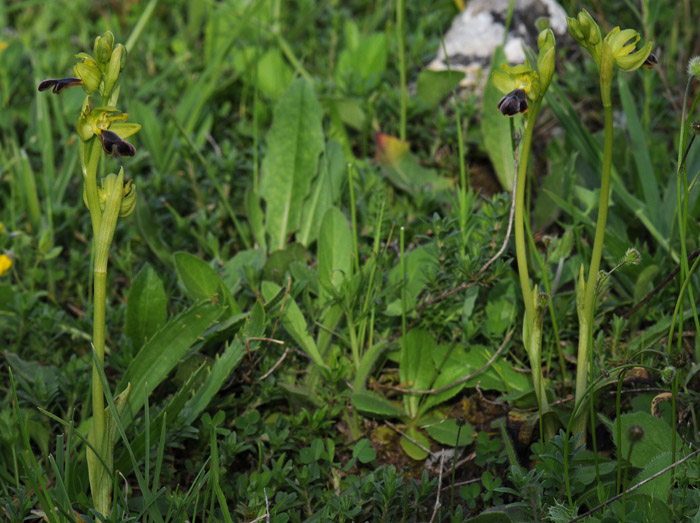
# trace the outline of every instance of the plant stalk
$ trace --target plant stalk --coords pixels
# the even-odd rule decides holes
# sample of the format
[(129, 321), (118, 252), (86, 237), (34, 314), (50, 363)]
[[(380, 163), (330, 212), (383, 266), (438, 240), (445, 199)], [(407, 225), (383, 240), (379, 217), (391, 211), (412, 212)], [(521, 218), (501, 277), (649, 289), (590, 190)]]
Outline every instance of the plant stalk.
[[(588, 276), (586, 281), (582, 313), (580, 317), (575, 399), (577, 403), (582, 400), (586, 390), (588, 377), (589, 355), (592, 339), (594, 316), (594, 310), (598, 276), (601, 263), (608, 209), (611, 177), (613, 137), (613, 119), (612, 106), (610, 100), (611, 82), (603, 80), (604, 75), (601, 74), (601, 92), (603, 103), (605, 127), (603, 160), (598, 212), (593, 248)], [(573, 433), (582, 432), (582, 442), (585, 443), (586, 415), (579, 415), (574, 424)]]

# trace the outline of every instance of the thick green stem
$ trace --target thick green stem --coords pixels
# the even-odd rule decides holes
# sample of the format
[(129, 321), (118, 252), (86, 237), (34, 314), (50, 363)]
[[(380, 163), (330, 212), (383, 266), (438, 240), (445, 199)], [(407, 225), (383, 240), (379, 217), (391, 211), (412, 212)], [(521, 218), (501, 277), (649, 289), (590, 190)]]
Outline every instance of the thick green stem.
[[(535, 101), (528, 115), (527, 125), (521, 147), (515, 191), (514, 230), (515, 236), (517, 264), (525, 308), (523, 339), (529, 357), (535, 392), (541, 414), (549, 410), (542, 372), (541, 352), (542, 336), (542, 318), (539, 312), (538, 298), (535, 294), (536, 290), (531, 287), (525, 242), (525, 191), (527, 175), (527, 169), (534, 127), (541, 101)], [(549, 422), (545, 422), (545, 431), (548, 438), (554, 435), (554, 428)]]
[[(601, 81), (601, 92), (604, 103), (604, 112), (605, 130), (601, 185), (595, 235), (587, 281), (586, 279), (582, 314), (580, 314), (576, 388), (575, 403), (582, 401), (587, 387), (589, 360), (589, 353), (592, 341), (595, 300), (598, 276), (602, 257), (609, 199), (612, 159), (613, 135), (613, 120), (612, 107), (610, 101), (610, 82)], [(586, 416), (580, 414), (574, 424), (574, 434), (582, 432), (582, 442), (585, 442)]]
[(536, 102), (530, 111), (524, 137), (522, 142), (518, 170), (517, 182), (515, 190), (514, 230), (516, 250), (516, 257), (521, 287), (526, 313), (526, 321), (531, 325), (535, 320), (535, 312), (528, 268), (525, 242), (524, 219), (524, 211), (525, 189), (529, 157), (534, 126), (540, 103)]
[[(96, 211), (91, 208), (91, 216), (99, 215), (101, 217), (98, 232), (95, 238), (93, 340), (93, 347), (100, 365), (104, 368), (105, 346), (106, 284), (109, 251), (119, 215), (123, 191), (123, 173), (121, 171), (109, 197), (103, 215), (98, 207)], [(111, 433), (104, 406), (104, 393), (98, 370), (97, 363), (93, 363), (92, 383), (93, 422), (89, 439), (106, 464), (107, 470), (88, 448), (88, 469), (95, 508), (104, 515), (109, 515), (111, 503), (113, 448)]]

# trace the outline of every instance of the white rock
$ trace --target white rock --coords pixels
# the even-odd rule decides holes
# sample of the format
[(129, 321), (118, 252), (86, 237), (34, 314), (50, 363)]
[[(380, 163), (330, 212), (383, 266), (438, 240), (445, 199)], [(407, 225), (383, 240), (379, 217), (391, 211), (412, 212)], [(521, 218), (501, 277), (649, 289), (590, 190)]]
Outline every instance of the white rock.
[[(466, 72), (466, 76), (460, 85), (464, 87), (482, 87), (485, 79), (482, 71), (488, 71), (493, 53), (497, 47), (503, 43), (509, 0), (471, 0), (460, 14), (456, 17), (444, 38), (450, 69)], [(557, 37), (567, 33), (566, 12), (555, 0), (516, 0), (512, 19), (504, 48), (507, 60), (512, 65), (523, 63), (525, 59), (523, 45), (535, 49), (538, 32), (536, 22), (540, 18), (548, 18), (550, 27)], [(427, 67), (432, 70), (447, 70), (444, 50), (441, 45), (436, 57)]]

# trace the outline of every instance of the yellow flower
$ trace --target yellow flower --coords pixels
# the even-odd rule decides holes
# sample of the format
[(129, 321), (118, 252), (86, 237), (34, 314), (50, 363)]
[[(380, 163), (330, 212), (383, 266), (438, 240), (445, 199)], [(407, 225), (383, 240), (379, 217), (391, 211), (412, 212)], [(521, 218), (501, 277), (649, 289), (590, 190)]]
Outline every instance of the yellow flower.
[(1, 51), (5, 50), (8, 46), (9, 45), (5, 42), (0, 41), (0, 51)]
[(10, 269), (10, 268), (12, 264), (12, 259), (8, 256), (4, 254), (3, 254), (1, 255), (0, 256), (0, 276)]

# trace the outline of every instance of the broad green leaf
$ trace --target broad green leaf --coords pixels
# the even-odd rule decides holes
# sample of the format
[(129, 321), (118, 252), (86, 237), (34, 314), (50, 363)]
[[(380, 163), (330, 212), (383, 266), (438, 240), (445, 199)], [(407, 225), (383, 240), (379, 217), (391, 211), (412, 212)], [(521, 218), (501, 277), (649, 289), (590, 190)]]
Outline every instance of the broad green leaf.
[(197, 257), (185, 252), (178, 252), (172, 255), (178, 275), (183, 283), (188, 295), (194, 300), (212, 299), (215, 294), (219, 294), (219, 299), (224, 300), (229, 307), (231, 315), (236, 315), (241, 313), (240, 308), (231, 295), (229, 289), (225, 286), (223, 281), (216, 272), (205, 262)]
[(386, 134), (376, 134), (377, 157), (389, 181), (401, 190), (411, 193), (416, 193), (425, 191), (432, 194), (451, 188), (453, 184), (450, 179), (437, 174), (435, 170), (424, 168), (410, 152), (409, 143)]
[(318, 158), (323, 149), (322, 110), (311, 85), (305, 79), (299, 79), (293, 82), (275, 109), (273, 122), (267, 137), (267, 152), (263, 161), (260, 183), (260, 194), (266, 203), (266, 216), (265, 227), (270, 240), (268, 245), (271, 250), (284, 249), (288, 236), (300, 228), (303, 203), (309, 193), (311, 183), (316, 172)]
[(507, 63), (503, 49), (500, 45), (494, 53), (492, 61), (491, 72), (484, 91), (482, 113), (481, 131), (486, 151), (493, 165), (500, 183), (505, 190), (512, 191), (514, 174), (514, 164), (513, 147), (509, 117), (504, 116), (497, 108), (498, 103), (504, 94), (494, 84), (491, 77), (494, 71), (500, 70), (501, 64)]
[[(403, 387), (416, 390), (424, 390), (429, 388), (435, 376), (435, 365), (433, 361), (433, 353), (436, 348), (435, 339), (430, 332), (420, 329), (412, 329), (400, 340), (401, 350), (399, 369), (400, 379)], [(421, 398), (420, 394), (404, 394), (405, 407), (410, 417), (415, 417), (418, 412), (418, 405)]]
[[(468, 445), (473, 441), (475, 433), (471, 425), (467, 422), (460, 428), (457, 424), (455, 419), (450, 418), (423, 426), (429, 436), (440, 444), (452, 446), (464, 446)], [(459, 434), (459, 439), (456, 438)]]
[(362, 438), (354, 445), (352, 455), (353, 457), (362, 463), (366, 464), (374, 460), (377, 456), (376, 451), (372, 448), (371, 441), (366, 438)]
[[(497, 359), (485, 370), (466, 381), (437, 394), (428, 396), (421, 406), (421, 412), (428, 412), (430, 408), (434, 407), (456, 395), (459, 391), (466, 387), (474, 387), (478, 382), (483, 390), (496, 390), (510, 394), (524, 393), (532, 389), (533, 385), (529, 376), (515, 371), (510, 363), (501, 357)], [(434, 361), (436, 366), (442, 364), (442, 368), (439, 375), (431, 387), (438, 388), (454, 383), (461, 378), (477, 371), (489, 361), (495, 351), (480, 345), (471, 345), (468, 351), (462, 346), (450, 347), (446, 345), (438, 345), (433, 354)]]
[[(407, 455), (413, 459), (419, 461), (424, 459), (428, 456), (428, 452), (427, 452), (404, 436), (400, 437), (400, 445)], [(430, 441), (424, 434), (414, 427), (408, 427), (405, 431), (407, 435), (419, 443), (424, 447), (428, 449), (430, 448)]]
[[(314, 340), (308, 332), (307, 328), (307, 324), (303, 314), (294, 300), (291, 296), (287, 296), (284, 310), (282, 318), (282, 324), (290, 335), (312, 359), (319, 366), (325, 366)], [(272, 299), (279, 294), (282, 288), (274, 282), (264, 281), (262, 284), (262, 292), (263, 298), (267, 301)]]
[(189, 296), (195, 300), (210, 299), (214, 295), (221, 280), (217, 273), (204, 261), (195, 256), (185, 252), (178, 252), (172, 255), (179, 276)]
[(168, 375), (180, 362), (190, 348), (197, 340), (221, 315), (224, 309), (217, 305), (208, 302), (196, 305), (172, 319), (148, 340), (128, 366), (120, 383), (116, 390), (124, 390), (127, 384), (131, 382), (131, 390), (127, 407), (122, 418), (124, 425), (128, 425), (133, 418), (140, 410), (150, 394)]
[[(619, 420), (616, 420), (612, 428), (613, 438), (618, 450), (625, 457), (629, 455), (630, 442), (628, 434), (630, 427), (635, 425), (641, 427), (644, 434), (642, 439), (634, 445), (630, 458), (631, 466), (643, 469), (633, 481), (637, 482), (647, 478), (672, 463), (670, 450), (673, 433), (673, 429), (665, 420), (657, 418), (646, 412), (634, 412), (620, 416), (622, 424), (621, 428), (622, 442), (618, 442), (618, 427)], [(670, 487), (670, 470), (641, 488), (642, 492), (665, 499)], [(677, 459), (683, 456), (682, 452), (678, 452)], [(677, 434), (677, 441), (681, 441), (679, 436)]]
[(365, 126), (367, 118), (360, 101), (354, 98), (341, 97), (339, 98), (326, 98), (323, 103), (328, 113), (336, 116), (341, 122), (357, 131), (361, 131)]
[(291, 69), (285, 61), (279, 49), (276, 47), (268, 50), (259, 59), (257, 63), (257, 84), (261, 92), (274, 100), (278, 100), (282, 97), (292, 81), (293, 73)]
[[(652, 476), (672, 464), (672, 453), (668, 451), (649, 458), (646, 462), (641, 472), (632, 480), (631, 484), (636, 484)], [(671, 484), (671, 471), (669, 470), (638, 489), (638, 493), (645, 493), (656, 498), (666, 500)], [(633, 456), (637, 451), (637, 449), (633, 449)]]
[(378, 84), (386, 70), (388, 56), (387, 39), (385, 33), (375, 33), (358, 38), (346, 38), (347, 45), (339, 54), (336, 72), (336, 80), (341, 89), (349, 89), (358, 94), (365, 94)]
[(428, 105), (428, 107), (433, 108), (437, 106), (442, 100), (456, 88), (464, 77), (466, 73), (458, 71), (433, 71), (425, 68), (418, 76), (417, 85), (417, 98)]
[(341, 187), (346, 173), (345, 159), (342, 147), (338, 142), (332, 141), (326, 145), (326, 149), (320, 160), (319, 173), (313, 183), (310, 196), (305, 200), (302, 213), (301, 229), (296, 235), (297, 241), (308, 247), (318, 236), (322, 220), (327, 210), (337, 202), (340, 196)]
[(376, 393), (368, 390), (364, 390), (359, 392), (355, 392), (351, 397), (351, 401), (354, 407), (363, 412), (364, 412), (389, 418), (406, 417), (406, 412), (398, 407), (393, 403)]
[(146, 264), (133, 280), (128, 294), (124, 332), (132, 341), (134, 347), (140, 347), (149, 338), (165, 323), (167, 316), (167, 299), (162, 282), (152, 267)]
[(329, 297), (329, 290), (334, 288), (337, 293), (346, 279), (350, 278), (352, 269), (352, 235), (347, 220), (342, 212), (337, 207), (330, 207), (324, 215), (320, 230), (318, 245), (318, 274), (321, 296)]

